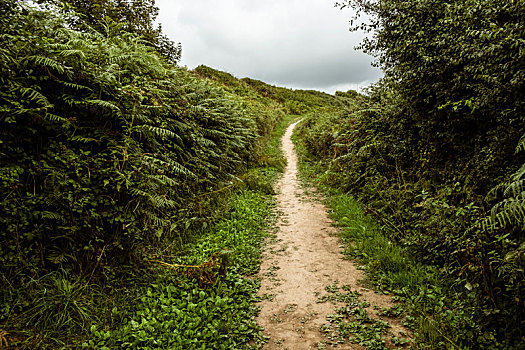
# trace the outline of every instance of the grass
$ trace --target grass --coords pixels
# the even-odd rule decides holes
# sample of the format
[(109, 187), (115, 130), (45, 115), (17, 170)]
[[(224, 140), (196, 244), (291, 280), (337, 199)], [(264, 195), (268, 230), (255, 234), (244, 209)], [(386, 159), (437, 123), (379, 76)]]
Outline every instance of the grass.
[(345, 254), (357, 260), (367, 273), (366, 283), (378, 292), (393, 295), (396, 300), (401, 302), (407, 314), (405, 323), (414, 333), (413, 349), (464, 349), (460, 345), (461, 339), (476, 333), (481, 338), (478, 342), (486, 344), (486, 349), (499, 348), (492, 333), (482, 333), (476, 323), (474, 308), (470, 300), (461, 299), (463, 285), (459, 284), (458, 280), (433, 266), (423, 264), (410, 255), (406, 250), (389, 240), (387, 228), (382, 226), (373, 218), (365, 214), (362, 204), (357, 201), (349, 194), (329, 185), (325, 179), (326, 169), (323, 164), (310, 159), (296, 133), (294, 139), (299, 158), (300, 177), (302, 181), (311, 182), (325, 194), (325, 202), (330, 210), (330, 215), (339, 230), (345, 246)]
[(261, 142), (261, 147), (256, 151), (257, 155), (257, 161), (253, 165), (241, 178), (245, 184), (250, 190), (259, 191), (266, 194), (274, 194), (273, 185), (277, 179), (284, 170), (286, 165), (286, 160), (281, 149), (281, 139), (285, 132), (288, 126), (300, 117), (296, 115), (286, 115), (271, 136)]
[(259, 157), (259, 163), (264, 166), (274, 167), (281, 172), (283, 172), (286, 165), (286, 160), (282, 152), (281, 145), (281, 140), (288, 126), (300, 118), (300, 116), (296, 115), (286, 115), (281, 123), (277, 127), (271, 137), (263, 144), (265, 145), (263, 149), (262, 156)]
[[(155, 280), (138, 291), (139, 300), (131, 300), (133, 312), (116, 327), (108, 327), (103, 324), (92, 325), (90, 338), (84, 342), (83, 347), (89, 349), (107, 349), (124, 347), (134, 349), (220, 349), (249, 348), (260, 345), (263, 340), (260, 329), (254, 320), (258, 310), (254, 305), (259, 282), (247, 276), (256, 272), (259, 268), (261, 256), (261, 245), (265, 235), (265, 224), (271, 208), (269, 200), (265, 195), (246, 190), (233, 195), (230, 201), (230, 212), (227, 218), (218, 222), (211, 230), (187, 247), (185, 256), (181, 256), (168, 263), (152, 268), (148, 273), (155, 273)], [(209, 259), (214, 253), (228, 250), (228, 262), (216, 262), (217, 265), (201, 265), (190, 272), (186, 267), (172, 269), (168, 266), (183, 265), (198, 266)], [(223, 273), (219, 264), (227, 264)], [(115, 308), (114, 313), (118, 314), (119, 310)]]

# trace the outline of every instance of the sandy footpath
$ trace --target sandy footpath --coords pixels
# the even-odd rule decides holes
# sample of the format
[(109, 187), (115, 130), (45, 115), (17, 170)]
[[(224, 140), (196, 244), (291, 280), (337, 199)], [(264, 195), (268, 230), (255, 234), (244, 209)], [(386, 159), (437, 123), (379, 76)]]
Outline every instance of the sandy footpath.
[[(277, 199), (277, 210), (280, 214), (276, 236), (266, 248), (260, 274), (262, 285), (258, 294), (263, 298), (258, 323), (265, 328), (264, 335), (271, 337), (263, 349), (316, 349), (325, 347), (324, 338), (320, 329), (323, 324), (327, 323), (326, 316), (334, 312), (335, 305), (331, 303), (318, 303), (319, 298), (327, 294), (325, 288), (337, 281), (338, 286), (347, 285), (361, 294), (360, 299), (370, 302), (367, 312), (373, 317), (378, 317), (373, 306), (387, 308), (393, 306), (390, 297), (377, 294), (370, 290), (360, 286), (359, 281), (365, 276), (351, 261), (346, 259), (342, 253), (342, 245), (328, 216), (326, 207), (304, 192), (297, 179), (297, 158), (291, 138), (292, 133), (297, 123), (293, 123), (287, 130), (282, 140), (282, 148), (288, 163), (284, 175), (276, 185)], [(363, 349), (358, 345), (346, 343), (338, 345), (336, 349)], [(395, 333), (402, 329), (397, 321), (392, 321), (390, 331)]]

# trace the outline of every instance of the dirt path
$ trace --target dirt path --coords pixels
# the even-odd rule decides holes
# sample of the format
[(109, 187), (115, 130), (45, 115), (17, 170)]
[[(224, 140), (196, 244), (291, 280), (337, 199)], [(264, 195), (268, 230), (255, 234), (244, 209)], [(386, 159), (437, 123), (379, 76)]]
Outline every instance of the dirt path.
[[(266, 249), (260, 275), (262, 279), (262, 284), (259, 294), (263, 299), (258, 323), (265, 328), (264, 335), (271, 337), (264, 349), (319, 349), (330, 348), (334, 343), (334, 337), (330, 330), (321, 333), (321, 326), (328, 323), (326, 315), (333, 314), (336, 307), (343, 305), (330, 288), (352, 290), (371, 317), (377, 318), (379, 308), (389, 308), (393, 305), (389, 297), (377, 294), (359, 285), (359, 280), (363, 279), (363, 272), (343, 256), (341, 242), (335, 233), (325, 207), (303, 191), (297, 179), (297, 158), (291, 139), (292, 132), (297, 123), (293, 123), (287, 130), (282, 140), (282, 147), (288, 162), (284, 175), (276, 186), (279, 213), (278, 232)], [(382, 318), (390, 323), (389, 331), (397, 335), (402, 329), (397, 321)], [(338, 345), (336, 349), (363, 349), (362, 346), (347, 342)], [(319, 302), (328, 299), (332, 296), (332, 302)]]

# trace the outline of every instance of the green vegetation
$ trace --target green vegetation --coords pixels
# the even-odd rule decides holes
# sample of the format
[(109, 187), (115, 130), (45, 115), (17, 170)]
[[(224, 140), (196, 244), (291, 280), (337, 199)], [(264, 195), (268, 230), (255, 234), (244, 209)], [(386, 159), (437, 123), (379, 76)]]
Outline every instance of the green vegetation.
[[(30, 2), (0, 0), (0, 328), (0, 347), (39, 348), (240, 348), (257, 347), (263, 340), (254, 321), (256, 280), (247, 277), (258, 270), (261, 244), (271, 204), (272, 184), (285, 165), (278, 141), (289, 121), (305, 116), (299, 131), (303, 169), (310, 178), (317, 174), (347, 245), (347, 253), (361, 259), (378, 291), (394, 294), (405, 306), (384, 312), (403, 313), (415, 336), (413, 344), (418, 348), (513, 349), (525, 344), (525, 285), (524, 196), (525, 153), (523, 15), (524, 1), (346, 0), (340, 6), (352, 6), (370, 16), (370, 22), (355, 25), (376, 32), (361, 48), (376, 56), (386, 76), (363, 96), (352, 90), (331, 95), (314, 91), (293, 91), (201, 66), (190, 72), (176, 65), (182, 50), (153, 25), (158, 11), (152, 0), (105, 1), (45, 0)], [(333, 292), (349, 306), (335, 313), (330, 328), (339, 327), (335, 342), (357, 333), (364, 345), (383, 347), (381, 323), (362, 328), (364, 315), (350, 293)], [(341, 324), (338, 319), (354, 317), (353, 324)]]
[(154, 23), (160, 10), (155, 6), (155, 0), (61, 0), (38, 0), (34, 2), (46, 4), (51, 3), (61, 7), (64, 12), (70, 15), (68, 18), (68, 24), (77, 30), (86, 31), (94, 29), (100, 33), (113, 32), (132, 33), (142, 38), (145, 44), (154, 48), (159, 53), (169, 62), (175, 64), (180, 60), (182, 49), (180, 44), (176, 44), (170, 40), (167, 36), (162, 33), (162, 27), (159, 25), (155, 27)]
[[(159, 49), (150, 31), (156, 11), (151, 2), (144, 2), (129, 13), (109, 2), (85, 9), (80, 2), (71, 2), (74, 7), (56, 6), (50, 0), (41, 5), (10, 1), (1, 3), (0, 158), (0, 342), (21, 348), (102, 347), (125, 346), (138, 348), (173, 347), (245, 347), (248, 341), (260, 337), (252, 316), (257, 312), (252, 303), (257, 283), (242, 276), (258, 270), (260, 241), (269, 203), (265, 197), (284, 162), (272, 137), (276, 128), (281, 135), (291, 109), (278, 97), (285, 93), (292, 103), (295, 92), (257, 83), (258, 88), (271, 92), (272, 98), (263, 96), (251, 85), (228, 74), (201, 66), (193, 73), (172, 64), (175, 59)], [(109, 14), (102, 20), (89, 16), (91, 10)], [(234, 92), (222, 76), (240, 87)], [(146, 23), (138, 24), (129, 19), (139, 16)], [(82, 9), (84, 16), (73, 11)]]
[[(387, 336), (390, 326), (387, 322), (370, 317), (366, 309), (370, 306), (370, 302), (363, 302), (359, 300), (360, 293), (356, 291), (352, 291), (350, 285), (344, 285), (339, 287), (337, 281), (324, 289), (331, 294), (319, 298), (319, 303), (328, 302), (341, 305), (335, 309), (335, 313), (327, 316), (328, 323), (322, 325), (321, 330), (327, 335), (328, 340), (322, 344), (326, 347), (326, 344), (337, 346), (337, 344), (344, 344), (346, 341), (363, 346), (367, 349), (388, 349), (387, 344), (384, 340)], [(397, 345), (402, 345), (409, 342), (407, 338), (391, 337), (392, 344)], [(384, 313), (392, 312), (391, 308), (390, 310), (384, 310)], [(393, 310), (399, 310), (395, 307)]]
[[(136, 290), (138, 297), (128, 301), (127, 310), (120, 310), (125, 303), (119, 304), (111, 312), (118, 317), (110, 324), (93, 324), (90, 329), (90, 338), (84, 342), (83, 347), (90, 349), (109, 349), (119, 347), (142, 349), (211, 349), (249, 348), (248, 342), (252, 340), (262, 342), (262, 336), (254, 318), (258, 310), (254, 303), (258, 282), (242, 275), (256, 273), (260, 264), (260, 248), (264, 235), (265, 222), (270, 212), (270, 204), (266, 196), (250, 191), (244, 191), (233, 195), (230, 201), (230, 212), (226, 218), (218, 222), (212, 229), (202, 233), (194, 242), (186, 245), (182, 256), (148, 271), (155, 276), (152, 281)], [(208, 260), (217, 252), (223, 253), (217, 260)]]
[[(356, 0), (343, 2), (342, 7), (352, 6), (372, 17), (369, 23), (357, 23), (356, 27), (374, 30), (376, 35), (361, 44), (364, 50), (375, 55), (386, 76), (365, 95), (339, 93), (338, 98), (347, 97), (346, 108), (334, 108), (312, 113), (301, 124), (300, 135), (307, 153), (303, 157), (318, 166), (319, 180), (338, 191), (329, 201), (349, 243), (349, 253), (364, 259), (377, 287), (393, 292), (405, 301), (414, 329), (416, 346), (420, 348), (480, 348), (495, 349), (520, 348), (525, 341), (525, 286), (523, 178), (523, 136), (524, 125), (523, 74), (524, 51), (520, 47), (525, 33), (520, 15), (525, 10), (523, 1), (471, 1), (463, 2), (418, 0), (414, 2)], [(365, 213), (380, 223), (374, 224)]]

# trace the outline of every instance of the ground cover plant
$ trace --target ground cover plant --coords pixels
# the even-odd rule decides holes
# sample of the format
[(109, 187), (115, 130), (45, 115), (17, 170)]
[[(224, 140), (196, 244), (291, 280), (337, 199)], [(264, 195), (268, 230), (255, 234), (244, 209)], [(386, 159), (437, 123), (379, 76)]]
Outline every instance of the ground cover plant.
[[(193, 242), (186, 245), (180, 256), (172, 258), (169, 262), (163, 261), (152, 261), (159, 267), (153, 267), (147, 271), (155, 276), (149, 283), (137, 290), (138, 298), (130, 301), (132, 305), (127, 316), (112, 325), (93, 324), (90, 329), (90, 338), (83, 343), (83, 348), (104, 349), (119, 347), (142, 349), (231, 349), (249, 348), (249, 342), (253, 340), (253, 345), (259, 344), (264, 340), (254, 319), (258, 309), (255, 303), (258, 283), (255, 279), (244, 276), (257, 272), (260, 262), (260, 247), (265, 236), (265, 227), (270, 211), (270, 202), (268, 196), (248, 190), (244, 190), (233, 195), (230, 199), (230, 211), (226, 218), (217, 222), (213, 228), (203, 233)], [(218, 258), (210, 260), (217, 253), (221, 254)], [(121, 311), (116, 309), (111, 312), (117, 314)]]
[[(523, 2), (510, 1), (502, 3), (489, 1), (446, 2), (424, 1), (409, 2), (359, 0), (342, 2), (341, 7), (351, 6), (371, 16), (371, 22), (361, 23), (355, 18), (356, 27), (375, 30), (376, 35), (363, 42), (362, 49), (376, 56), (386, 76), (365, 94), (345, 93), (348, 102), (345, 108), (314, 112), (302, 124), (302, 135), (309, 158), (323, 164), (322, 180), (363, 203), (366, 213), (378, 219), (389, 241), (401, 250), (401, 256), (412, 256), (425, 265), (438, 270), (454, 283), (446, 287), (452, 294), (441, 290), (438, 294), (445, 297), (446, 308), (464, 321), (451, 323), (449, 330), (422, 331), (421, 344), (449, 344), (447, 338), (460, 348), (519, 348), (524, 342), (524, 286), (523, 193), (521, 184), (523, 173), (523, 95), (515, 92), (523, 89), (523, 50), (518, 49), (524, 33), (518, 13), (523, 12)], [(383, 271), (390, 271), (386, 260)], [(428, 321), (420, 327), (428, 327)]]

